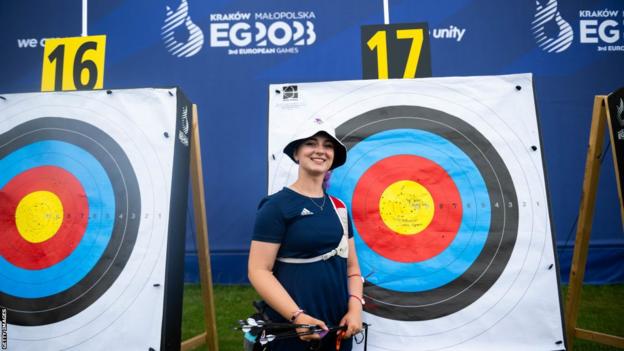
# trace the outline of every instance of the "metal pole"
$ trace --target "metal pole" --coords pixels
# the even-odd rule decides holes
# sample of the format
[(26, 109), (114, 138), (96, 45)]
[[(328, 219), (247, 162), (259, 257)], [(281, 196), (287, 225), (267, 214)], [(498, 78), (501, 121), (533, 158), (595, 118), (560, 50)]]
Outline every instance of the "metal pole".
[(390, 23), (389, 20), (389, 8), (388, 1), (390, 0), (383, 0), (384, 16), (384, 24), (387, 25)]
[(82, 0), (82, 31), (81, 36), (84, 36), (82, 37), (88, 36), (87, 29), (87, 21), (88, 15), (87, 17), (88, 0)]

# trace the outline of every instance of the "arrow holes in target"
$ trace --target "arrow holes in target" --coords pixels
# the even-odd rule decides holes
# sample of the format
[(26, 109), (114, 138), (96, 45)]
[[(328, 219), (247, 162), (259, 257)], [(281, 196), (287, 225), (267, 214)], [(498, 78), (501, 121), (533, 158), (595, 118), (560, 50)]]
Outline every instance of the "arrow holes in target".
[(8, 320), (11, 324), (31, 326), (54, 323), (70, 317), (86, 309), (108, 290), (123, 270), (136, 241), (141, 210), (139, 187), (132, 165), (120, 146), (101, 130), (85, 122), (57, 117), (45, 117), (26, 122), (1, 135), (0, 162), (0, 225), (4, 236), (0, 244), (0, 253), (5, 260), (0, 260), (0, 301), (8, 310)]
[(367, 312), (389, 319), (415, 321), (439, 318), (461, 310), (483, 296), (499, 277), (509, 260), (517, 235), (518, 217), (516, 193), (507, 167), (490, 142), (476, 129), (461, 119), (441, 111), (418, 106), (388, 106), (366, 112), (347, 121), (337, 128), (337, 135), (348, 147), (347, 163), (332, 173), (329, 191), (346, 201), (351, 209), (359, 260), (365, 276), (369, 275), (365, 287)]

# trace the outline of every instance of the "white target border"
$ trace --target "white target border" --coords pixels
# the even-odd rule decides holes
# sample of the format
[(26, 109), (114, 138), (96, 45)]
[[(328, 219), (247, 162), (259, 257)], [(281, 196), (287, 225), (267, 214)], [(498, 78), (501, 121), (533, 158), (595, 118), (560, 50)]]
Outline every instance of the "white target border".
[[(439, 350), (449, 348), (456, 350), (469, 350), (504, 345), (506, 350), (531, 345), (539, 349), (554, 349), (562, 346), (554, 343), (563, 340), (559, 291), (543, 165), (531, 75), (527, 74), (501, 76), (433, 78), (409, 80), (346, 81), (314, 83), (290, 83), (270, 85), (268, 162), (269, 166), (268, 189), (271, 194), (296, 180), (296, 165), (282, 153), (283, 146), (311, 119), (318, 118), (335, 127), (360, 114), (379, 108), (396, 105), (413, 105), (439, 110), (460, 118), (480, 131), (492, 144), (508, 167), (518, 198), (519, 222), (517, 241), (507, 266), (496, 282), (481, 298), (459, 312), (433, 320), (413, 322), (395, 321), (365, 313), (365, 320), (373, 326), (369, 330), (369, 346), (373, 350), (405, 350), (406, 345), (419, 345), (418, 350)], [(297, 85), (298, 99), (284, 99), (280, 91), (285, 87)]]
[(100, 129), (115, 140), (125, 153), (133, 167), (139, 184), (141, 203), (141, 219), (135, 245), (123, 271), (105, 293), (94, 303), (79, 313), (63, 321), (41, 326), (28, 326), (8, 325), (8, 346), (22, 350), (57, 349), (124, 349), (131, 348), (144, 349), (160, 347), (164, 294), (164, 283), (169, 221), (169, 210), (175, 137), (166, 138), (163, 133), (175, 136), (177, 103), (175, 89), (133, 89), (129, 90), (69, 92), (31, 93), (2, 95), (5, 99), (0, 101), (0, 135), (25, 122), (42, 117), (58, 117), (72, 119), (88, 123)]

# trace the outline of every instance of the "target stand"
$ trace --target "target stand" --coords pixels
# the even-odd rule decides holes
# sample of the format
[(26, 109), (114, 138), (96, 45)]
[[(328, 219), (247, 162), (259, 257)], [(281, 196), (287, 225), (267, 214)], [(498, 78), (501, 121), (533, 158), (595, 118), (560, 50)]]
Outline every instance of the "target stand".
[(568, 350), (573, 350), (574, 339), (577, 338), (624, 349), (624, 337), (616, 336), (577, 327), (577, 322), (580, 304), (580, 298), (587, 260), (592, 223), (599, 178), (605, 128), (609, 131), (617, 182), (617, 186), (623, 222), (624, 222), (624, 211), (621, 179), (623, 175), (622, 168), (624, 160), (621, 151), (623, 137), (618, 137), (624, 129), (624, 121), (622, 122), (624, 107), (622, 100), (624, 96), (624, 88), (608, 96), (595, 96), (594, 101), (591, 125), (580, 209), (569, 281), (569, 287), (566, 300), (566, 330)]
[[(8, 349), (30, 350), (49, 349), (153, 349), (174, 350), (180, 348), (184, 261), (184, 239), (188, 193), (190, 140), (199, 145), (198, 137), (191, 138), (191, 118), (193, 107), (178, 88), (6, 94), (0, 100), (0, 259), (0, 306), (7, 323), (6, 338)], [(207, 235), (205, 226), (197, 231)], [(206, 322), (214, 325), (214, 316)], [(193, 177), (194, 184), (202, 179)]]

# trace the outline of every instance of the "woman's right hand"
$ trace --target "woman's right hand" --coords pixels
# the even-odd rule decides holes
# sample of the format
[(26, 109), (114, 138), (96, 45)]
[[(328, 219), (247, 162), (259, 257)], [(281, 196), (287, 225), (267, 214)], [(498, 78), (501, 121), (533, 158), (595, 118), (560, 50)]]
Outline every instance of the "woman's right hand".
[[(315, 325), (319, 326), (323, 330), (327, 331), (329, 330), (325, 323), (322, 321), (312, 317), (304, 313), (300, 313), (295, 319), (292, 323), (298, 324), (302, 324)], [(318, 334), (314, 333), (315, 334), (303, 335), (299, 337), (301, 340), (306, 341), (318, 340), (322, 337)], [(309, 328), (298, 328), (295, 330), (299, 333), (304, 333), (309, 331)]]

